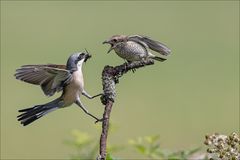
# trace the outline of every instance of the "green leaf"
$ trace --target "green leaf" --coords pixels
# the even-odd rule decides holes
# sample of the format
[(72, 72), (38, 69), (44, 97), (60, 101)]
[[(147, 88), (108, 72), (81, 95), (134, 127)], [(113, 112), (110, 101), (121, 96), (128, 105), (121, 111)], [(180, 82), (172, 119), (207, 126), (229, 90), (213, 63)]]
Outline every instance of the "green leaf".
[(74, 130), (73, 129), (72, 134), (75, 138), (75, 144), (77, 145), (81, 145), (90, 143), (91, 139), (91, 136), (90, 138), (89, 134), (82, 132), (78, 130)]
[(109, 152), (106, 157), (106, 160), (117, 160), (117, 159), (113, 157)]
[(140, 153), (145, 154), (146, 152), (146, 147), (142, 145), (135, 145), (135, 147)]
[(128, 144), (133, 145), (135, 145), (137, 142), (135, 140), (131, 139), (129, 139), (128, 142)]
[(158, 135), (154, 135), (152, 136), (146, 136), (144, 137), (145, 141), (149, 143), (149, 144), (153, 144), (154, 143), (158, 140), (160, 136)]
[(201, 147), (199, 147), (188, 151), (186, 151), (186, 154), (189, 156), (194, 154), (201, 150)]

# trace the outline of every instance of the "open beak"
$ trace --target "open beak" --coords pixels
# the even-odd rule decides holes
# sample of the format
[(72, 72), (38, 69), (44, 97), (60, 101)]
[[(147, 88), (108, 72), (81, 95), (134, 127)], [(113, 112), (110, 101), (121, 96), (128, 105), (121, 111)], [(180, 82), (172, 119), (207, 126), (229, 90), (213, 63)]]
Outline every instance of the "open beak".
[(85, 62), (92, 57), (90, 54), (86, 54), (85, 57), (84, 62)]
[(109, 53), (114, 49), (114, 45), (108, 40), (105, 41), (101, 44), (110, 44), (111, 46), (109, 50), (106, 52)]
[(109, 44), (110, 43), (109, 40), (105, 40), (102, 44)]

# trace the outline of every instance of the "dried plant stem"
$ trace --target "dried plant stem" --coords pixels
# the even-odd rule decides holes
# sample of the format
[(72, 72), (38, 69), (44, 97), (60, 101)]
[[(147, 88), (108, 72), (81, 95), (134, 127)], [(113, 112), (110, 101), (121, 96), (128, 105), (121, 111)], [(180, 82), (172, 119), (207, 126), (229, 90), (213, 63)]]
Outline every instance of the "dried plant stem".
[(100, 160), (105, 160), (107, 156), (107, 149), (106, 151), (107, 145), (107, 140), (109, 124), (111, 110), (116, 96), (115, 84), (119, 82), (119, 78), (130, 70), (135, 70), (135, 69), (149, 65), (153, 65), (154, 61), (149, 59), (149, 60), (140, 61), (129, 63), (125, 63), (121, 65), (115, 67), (109, 66), (105, 66), (102, 73), (102, 82), (104, 95), (101, 98), (102, 103), (105, 105), (105, 110), (104, 110), (102, 126), (102, 131), (100, 139), (100, 148), (99, 155), (97, 159)]

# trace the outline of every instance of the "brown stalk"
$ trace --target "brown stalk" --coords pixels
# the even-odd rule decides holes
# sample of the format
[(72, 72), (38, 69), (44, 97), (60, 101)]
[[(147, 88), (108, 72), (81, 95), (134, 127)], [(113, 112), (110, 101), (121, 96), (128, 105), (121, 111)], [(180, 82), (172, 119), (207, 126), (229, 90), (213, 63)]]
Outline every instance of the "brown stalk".
[(107, 141), (108, 131), (109, 125), (110, 115), (116, 94), (115, 85), (119, 82), (119, 78), (130, 70), (134, 71), (135, 70), (142, 67), (149, 65), (153, 65), (155, 61), (148, 59), (150, 60), (138, 61), (130, 63), (125, 63), (121, 65), (113, 67), (111, 66), (105, 66), (102, 73), (102, 79), (103, 91), (104, 95), (101, 98), (102, 103), (106, 106), (105, 107), (103, 115), (102, 127), (102, 131), (100, 139), (100, 146), (99, 155), (97, 159), (100, 160), (105, 160), (107, 156)]

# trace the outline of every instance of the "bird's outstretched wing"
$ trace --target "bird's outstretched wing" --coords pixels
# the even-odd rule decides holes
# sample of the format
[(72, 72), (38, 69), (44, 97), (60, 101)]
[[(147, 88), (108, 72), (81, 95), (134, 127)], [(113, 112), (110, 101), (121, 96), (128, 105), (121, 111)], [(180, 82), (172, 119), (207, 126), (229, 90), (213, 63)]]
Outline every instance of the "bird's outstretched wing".
[(32, 84), (36, 85), (40, 85), (45, 95), (50, 96), (54, 95), (55, 92), (58, 92), (62, 90), (64, 85), (68, 84), (71, 81), (72, 77), (70, 71), (66, 70), (66, 66), (64, 65), (48, 64), (50, 65), (26, 65), (22, 66), (18, 69), (16, 71), (15, 75), (16, 79)]
[(144, 43), (151, 49), (161, 54), (166, 56), (170, 54), (171, 52), (171, 50), (165, 45), (160, 42), (156, 41), (157, 40), (152, 40), (152, 39), (146, 36), (134, 35), (130, 36), (128, 36), (128, 40), (134, 41), (138, 43)]

